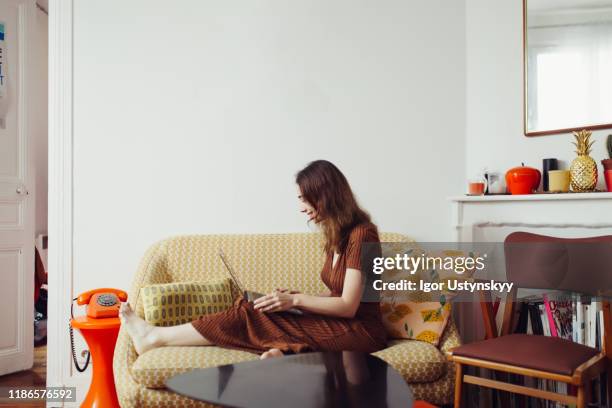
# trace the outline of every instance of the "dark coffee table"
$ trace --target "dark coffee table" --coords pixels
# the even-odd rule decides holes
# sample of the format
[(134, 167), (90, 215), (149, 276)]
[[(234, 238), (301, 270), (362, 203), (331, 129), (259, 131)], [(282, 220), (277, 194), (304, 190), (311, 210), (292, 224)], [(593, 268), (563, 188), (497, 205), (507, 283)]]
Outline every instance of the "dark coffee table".
[(264, 408), (289, 407), (293, 408), (330, 407), (397, 407), (408, 408), (412, 407), (412, 393), (402, 376), (382, 360), (367, 353), (353, 352), (319, 352), (285, 356), (203, 369), (197, 369), (171, 377), (166, 382), (166, 387), (172, 391), (190, 398), (226, 407), (245, 408)]

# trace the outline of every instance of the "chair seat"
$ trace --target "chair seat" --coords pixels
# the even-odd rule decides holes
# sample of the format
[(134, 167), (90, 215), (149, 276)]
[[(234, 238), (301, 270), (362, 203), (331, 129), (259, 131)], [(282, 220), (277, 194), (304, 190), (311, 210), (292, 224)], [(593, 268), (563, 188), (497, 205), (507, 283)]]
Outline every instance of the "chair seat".
[(599, 353), (596, 349), (572, 342), (561, 338), (522, 334), (514, 334), (468, 344), (453, 349), (453, 355), (478, 359), (570, 376), (577, 367)]

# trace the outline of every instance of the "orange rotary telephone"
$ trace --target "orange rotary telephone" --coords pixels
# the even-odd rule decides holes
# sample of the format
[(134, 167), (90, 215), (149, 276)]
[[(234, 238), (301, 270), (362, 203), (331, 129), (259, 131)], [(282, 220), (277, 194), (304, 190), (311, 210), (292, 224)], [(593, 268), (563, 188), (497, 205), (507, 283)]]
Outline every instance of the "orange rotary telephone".
[[(72, 301), (76, 300), (78, 305), (87, 305), (87, 317), (90, 319), (98, 319), (118, 317), (119, 313), (120, 303), (127, 301), (127, 293), (122, 290), (110, 288), (102, 288), (84, 292)], [(86, 359), (84, 366), (80, 367), (77, 361), (74, 344), (73, 329), (71, 325), (69, 325), (72, 353), (75, 366), (79, 372), (85, 371), (90, 361), (90, 352), (85, 350), (82, 354)], [(71, 305), (71, 318), (74, 319), (73, 310), (73, 303)]]
[(91, 318), (96, 318), (117, 317), (119, 314), (120, 302), (125, 302), (127, 299), (127, 294), (125, 291), (111, 288), (99, 288), (81, 294), (76, 299), (78, 305), (83, 305), (87, 304), (87, 316)]

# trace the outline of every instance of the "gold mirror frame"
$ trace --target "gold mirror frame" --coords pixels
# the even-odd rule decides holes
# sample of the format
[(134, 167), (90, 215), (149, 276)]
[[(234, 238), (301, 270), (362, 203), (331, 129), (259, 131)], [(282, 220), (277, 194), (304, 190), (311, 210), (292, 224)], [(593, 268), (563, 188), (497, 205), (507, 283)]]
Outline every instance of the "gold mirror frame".
[(595, 130), (608, 129), (612, 128), (612, 123), (587, 126), (580, 126), (569, 128), (539, 131), (528, 131), (527, 126), (527, 89), (528, 85), (527, 68), (527, 0), (523, 0), (523, 120), (524, 136), (529, 137), (559, 134), (570, 133), (574, 131), (585, 130)]

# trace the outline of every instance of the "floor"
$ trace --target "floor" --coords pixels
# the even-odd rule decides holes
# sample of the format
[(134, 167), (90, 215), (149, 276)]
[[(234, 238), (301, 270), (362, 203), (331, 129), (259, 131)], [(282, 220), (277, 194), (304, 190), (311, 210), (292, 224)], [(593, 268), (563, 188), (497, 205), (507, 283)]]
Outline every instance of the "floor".
[[(38, 388), (44, 388), (46, 384), (46, 368), (47, 346), (43, 345), (34, 348), (34, 361), (32, 369), (9, 374), (0, 377), (0, 387), (23, 387), (25, 386), (30, 387), (35, 386)], [(0, 408), (16, 407), (23, 408), (34, 408), (45, 407), (45, 403), (43, 400), (34, 402), (22, 403), (17, 405), (14, 403), (5, 403), (0, 400)]]

